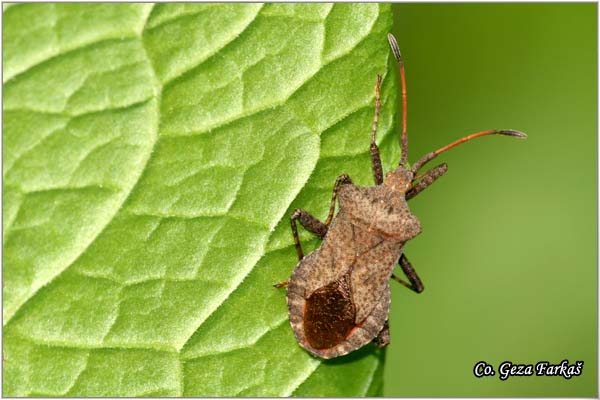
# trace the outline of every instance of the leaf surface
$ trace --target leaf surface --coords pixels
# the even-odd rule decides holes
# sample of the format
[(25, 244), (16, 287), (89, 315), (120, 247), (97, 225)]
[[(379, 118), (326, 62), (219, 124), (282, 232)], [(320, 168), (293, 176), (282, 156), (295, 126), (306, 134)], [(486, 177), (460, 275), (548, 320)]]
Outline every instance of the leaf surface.
[[(368, 149), (376, 74), (386, 74), (390, 62), (385, 35), (391, 27), (390, 6), (373, 4), (20, 4), (4, 9), (3, 262), (4, 396), (353, 396), (381, 394), (382, 355), (371, 346), (334, 362), (322, 362), (298, 347), (288, 323), (284, 291), (270, 285), (287, 279), (296, 261), (288, 220), (290, 211), (299, 206), (322, 218), (326, 213), (335, 176), (345, 172), (361, 185), (372, 185)], [(383, 89), (383, 106), (379, 135), (388, 168), (398, 156), (393, 119), (396, 100), (394, 79), (389, 74)], [(308, 249), (318, 244), (305, 232), (301, 233)]]

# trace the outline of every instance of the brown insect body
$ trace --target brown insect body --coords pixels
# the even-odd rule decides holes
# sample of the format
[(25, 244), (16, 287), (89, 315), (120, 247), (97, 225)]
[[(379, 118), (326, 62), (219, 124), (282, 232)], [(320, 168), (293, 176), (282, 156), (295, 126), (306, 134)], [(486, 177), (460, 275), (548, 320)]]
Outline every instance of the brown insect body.
[[(393, 171), (388, 172), (384, 180), (379, 150), (375, 140), (380, 108), (380, 90), (382, 78), (377, 76), (375, 112), (371, 134), (371, 160), (375, 187), (357, 187), (346, 174), (339, 176), (334, 187), (329, 214), (324, 223), (302, 209), (296, 209), (291, 216), (291, 225), (299, 260), (289, 281), (274, 285), (278, 287), (287, 286), (287, 300), (290, 323), (300, 345), (313, 354), (326, 359), (344, 355), (374, 340), (380, 348), (389, 344), (388, 314), (390, 303), (390, 277), (419, 294), (425, 287), (403, 252), (405, 243), (421, 232), (420, 222), (410, 211), (407, 201), (419, 194), (447, 171), (447, 164), (441, 164), (417, 175), (420, 168), (440, 154), (460, 144), (479, 137), (495, 134), (524, 138), (526, 134), (512, 130), (488, 130), (469, 135), (426, 155), (409, 167), (407, 162), (408, 144), (406, 129), (406, 86), (403, 61), (394, 36), (390, 34), (388, 38), (394, 55), (399, 64), (402, 90), (402, 108), (401, 159), (398, 167)], [(321, 246), (305, 257), (298, 237), (296, 219), (307, 229), (323, 239)], [(410, 283), (395, 276), (393, 270), (399, 264)], [(339, 202), (339, 211), (333, 219), (336, 198)]]
[[(412, 178), (410, 171), (394, 171), (383, 184), (373, 187), (361, 187), (351, 184), (345, 184), (339, 187), (338, 195), (340, 210), (331, 224), (320, 248), (303, 258), (297, 265), (288, 284), (287, 299), (291, 325), (300, 344), (310, 352), (324, 358), (330, 358), (346, 354), (372, 341), (382, 330), (387, 320), (390, 302), (390, 291), (388, 282), (401, 255), (404, 243), (420, 233), (421, 227), (417, 218), (411, 213), (405, 198), (405, 192)], [(389, 183), (401, 184), (393, 186)]]

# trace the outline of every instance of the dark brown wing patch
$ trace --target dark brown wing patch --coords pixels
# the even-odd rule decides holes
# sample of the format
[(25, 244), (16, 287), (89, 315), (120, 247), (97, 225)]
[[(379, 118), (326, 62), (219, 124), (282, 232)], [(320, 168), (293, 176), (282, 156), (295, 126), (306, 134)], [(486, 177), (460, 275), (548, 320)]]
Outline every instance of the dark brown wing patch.
[(310, 345), (316, 349), (323, 349), (332, 347), (342, 342), (349, 334), (352, 329), (355, 325), (355, 317), (356, 313), (352, 298), (350, 283), (350, 277), (347, 273), (339, 279), (323, 287), (316, 290), (306, 301), (305, 306), (304, 325), (305, 335)]

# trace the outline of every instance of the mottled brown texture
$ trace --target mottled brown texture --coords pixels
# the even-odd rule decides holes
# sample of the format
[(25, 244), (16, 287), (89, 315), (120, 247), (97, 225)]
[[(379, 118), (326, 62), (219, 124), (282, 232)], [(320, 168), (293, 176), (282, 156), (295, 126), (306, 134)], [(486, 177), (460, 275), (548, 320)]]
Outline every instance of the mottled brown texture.
[(295, 219), (299, 219), (299, 220), (303, 227), (318, 236), (323, 238), (327, 232), (328, 228), (327, 225), (317, 219), (304, 210), (299, 208), (295, 210), (292, 214), (291, 220), (295, 222)]
[(406, 194), (406, 200), (409, 200), (414, 197), (422, 191), (428, 187), (440, 177), (447, 172), (448, 168), (447, 164), (443, 163), (429, 170), (423, 174), (421, 179), (416, 183), (413, 186)]
[[(320, 247), (299, 261), (289, 282), (288, 291), (288, 304), (291, 323), (300, 344), (314, 354), (327, 358), (346, 354), (372, 341), (382, 330), (387, 319), (390, 298), (388, 281), (399, 259), (404, 241), (420, 232), (418, 220), (412, 215), (402, 196), (394, 195), (389, 187), (362, 188), (349, 183), (339, 187), (340, 210), (330, 226)], [(352, 326), (348, 328), (347, 313), (336, 317), (330, 313), (335, 308), (348, 310), (349, 306), (342, 301), (342, 293), (350, 295), (354, 318)], [(314, 311), (317, 305), (326, 304), (325, 294), (332, 295), (331, 306), (321, 313)], [(358, 212), (354, 215), (349, 215), (345, 209), (356, 210), (369, 206), (372, 219)], [(348, 281), (348, 291), (340, 291), (340, 281)], [(397, 213), (404, 216), (402, 220), (392, 218)], [(377, 189), (378, 197), (372, 197), (373, 189)], [(324, 321), (327, 314), (330, 321)], [(331, 327), (339, 323), (339, 328)], [(353, 196), (347, 193), (360, 193)]]
[(299, 219), (301, 224), (308, 230), (312, 233), (320, 237), (324, 237), (328, 229), (327, 225), (317, 219), (304, 210), (299, 208), (297, 208), (291, 215), (290, 220), (294, 241), (298, 256), (299, 260), (303, 259), (304, 255), (301, 244), (299, 240), (297, 229), (296, 220)]
[(338, 176), (335, 182), (331, 199), (330, 204), (330, 208), (327, 219), (326, 218), (325, 225), (328, 227), (331, 223), (334, 215), (336, 202), (339, 186), (343, 184), (351, 184), (352, 182), (351, 178), (347, 174), (343, 174)]
[(388, 321), (386, 320), (382, 329), (374, 340), (375, 344), (380, 348), (383, 348), (387, 346), (390, 342), (390, 338), (389, 325)]
[(355, 325), (355, 309), (352, 297), (349, 273), (339, 279), (313, 292), (306, 301), (304, 316), (304, 327), (307, 340), (312, 347), (316, 349), (330, 348), (340, 343), (347, 337), (351, 330)]
[(353, 296), (356, 306), (356, 323), (360, 324), (371, 312), (379, 298), (384, 287), (386, 286), (392, 272), (396, 265), (398, 257), (401, 251), (401, 244), (397, 242), (386, 240), (382, 237), (378, 235), (374, 235), (363, 227), (355, 227), (355, 242), (357, 245), (357, 256), (352, 266), (352, 272), (351, 276), (352, 280)]
[[(407, 201), (421, 192), (447, 171), (447, 166), (442, 164), (415, 178), (416, 171), (427, 162), (448, 149), (474, 138), (494, 133), (520, 137), (526, 136), (518, 131), (487, 131), (465, 137), (423, 157), (410, 168), (406, 167), (408, 149), (406, 131), (406, 89), (402, 59), (395, 39), (389, 35), (390, 44), (400, 66), (403, 100), (403, 126), (401, 138), (402, 158), (399, 166), (386, 174), (384, 180), (379, 151), (375, 139), (380, 107), (379, 95), (381, 79), (378, 75), (376, 98), (370, 148), (372, 168), (376, 187), (355, 186), (347, 175), (341, 175), (335, 183), (328, 217), (325, 224), (301, 209), (296, 209), (291, 217), (292, 230), (299, 260), (287, 285), (287, 300), (290, 323), (299, 344), (314, 355), (328, 359), (346, 354), (374, 341), (380, 347), (385, 347), (390, 341), (388, 318), (390, 299), (389, 281), (391, 277), (419, 294), (425, 287), (403, 252), (405, 243), (421, 232), (420, 222), (410, 211)], [(321, 247), (304, 257), (297, 232), (296, 219), (310, 231), (323, 239)], [(408, 279), (409, 284), (392, 274), (398, 263)], [(339, 212), (333, 218), (336, 196), (339, 202)], [(285, 281), (277, 286), (285, 286)]]
[(392, 275), (393, 280), (394, 279), (408, 288), (416, 292), (416, 293), (420, 293), (424, 290), (424, 286), (421, 281), (416, 272), (410, 263), (405, 254), (400, 257), (399, 263), (404, 273), (409, 279), (410, 283), (406, 283), (406, 282)]
[(330, 203), (330, 210), (325, 223), (322, 222), (304, 210), (299, 208), (293, 211), (290, 218), (291, 227), (296, 248), (299, 260), (303, 259), (304, 255), (297, 230), (296, 220), (299, 220), (302, 225), (310, 232), (322, 238), (324, 237), (333, 218), (335, 207), (335, 203), (337, 196), (339, 186), (343, 184), (352, 183), (350, 176), (343, 174), (336, 179), (334, 186)]
[(375, 232), (393, 242), (404, 242), (416, 236), (421, 230), (419, 221), (410, 211), (404, 197), (404, 193), (389, 187), (385, 185), (370, 187), (360, 187), (353, 185), (345, 185), (340, 188), (339, 195), (340, 208), (346, 212), (353, 224), (365, 227), (370, 233)]
[(312, 347), (306, 338), (304, 324), (304, 307), (306, 303), (303, 285), (305, 281), (304, 278), (307, 273), (304, 269), (297, 269), (302, 265), (299, 263), (294, 272), (296, 279), (290, 280), (287, 293), (287, 300), (289, 312), (289, 320), (297, 340), (300, 345), (308, 351), (317, 356), (328, 359), (347, 354), (367, 344), (373, 340), (383, 328), (381, 321), (385, 321), (389, 312), (390, 300), (390, 291), (386, 281), (386, 287), (382, 290), (381, 296), (371, 313), (361, 325), (355, 327), (349, 334), (344, 341), (330, 348), (318, 349)]

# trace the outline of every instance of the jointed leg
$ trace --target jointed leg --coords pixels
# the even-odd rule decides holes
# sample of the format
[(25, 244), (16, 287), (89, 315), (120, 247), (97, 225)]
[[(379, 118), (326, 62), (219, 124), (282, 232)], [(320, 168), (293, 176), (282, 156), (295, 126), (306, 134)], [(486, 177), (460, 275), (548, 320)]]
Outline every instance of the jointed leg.
[(301, 260), (304, 256), (299, 239), (296, 222), (297, 219), (299, 219), (301, 224), (309, 231), (320, 237), (322, 237), (326, 234), (327, 230), (327, 225), (317, 219), (303, 209), (296, 209), (291, 215), (291, 227), (294, 239), (295, 246), (297, 251), (299, 260)]
[(375, 111), (372, 128), (370, 150), (372, 166), (375, 184), (379, 185), (383, 183), (383, 172), (381, 160), (378, 147), (375, 140), (376, 130), (377, 130), (380, 111), (381, 105), (380, 96), (380, 92), (382, 77), (378, 74), (375, 95)]
[(374, 340), (373, 340), (379, 348), (383, 348), (387, 346), (390, 342), (390, 338), (389, 325), (388, 320), (386, 320), (382, 329)]
[(410, 190), (406, 192), (405, 196), (406, 200), (408, 200), (414, 197), (428, 187), (440, 177), (447, 172), (448, 169), (447, 164), (443, 163), (431, 169), (424, 173), (420, 179)]
[[(328, 225), (320, 221), (309, 213), (302, 209), (298, 208), (293, 211), (290, 218), (292, 231), (295, 245), (298, 255), (300, 261), (304, 256), (298, 234), (296, 220), (299, 219), (301, 224), (310, 232), (320, 237), (324, 237), (328, 229)], [(276, 288), (286, 287), (289, 281), (285, 281), (272, 285)]]
[(407, 277), (411, 283), (408, 283), (392, 274), (392, 278), (406, 287), (416, 292), (416, 293), (420, 293), (425, 289), (419, 277), (414, 269), (404, 254), (400, 258), (399, 263), (404, 273)]
[[(296, 220), (299, 220), (303, 227), (312, 233), (322, 238), (326, 235), (329, 226), (333, 218), (338, 187), (342, 184), (347, 184), (352, 182), (349, 176), (345, 174), (338, 176), (334, 185), (328, 216), (324, 223), (304, 210), (299, 208), (294, 210), (290, 217), (291, 227), (299, 260), (301, 260), (304, 256), (298, 234)], [(284, 281), (273, 285), (274, 287), (279, 288), (287, 286), (288, 282)]]
[(340, 185), (344, 184), (348, 184), (352, 183), (351, 178), (346, 174), (342, 174), (336, 178), (336, 179), (332, 193), (332, 196), (330, 202), (330, 208), (325, 224), (328, 228), (332, 221), (334, 215), (335, 209), (335, 205), (337, 197), (337, 191)]
[(322, 238), (324, 237), (332, 220), (335, 209), (335, 203), (337, 196), (338, 187), (342, 184), (347, 184), (352, 182), (348, 175), (344, 174), (338, 177), (334, 185), (328, 216), (324, 223), (302, 209), (295, 209), (291, 216), (291, 227), (299, 259), (300, 261), (304, 256), (299, 239), (296, 222), (298, 219), (303, 227), (312, 233)]

